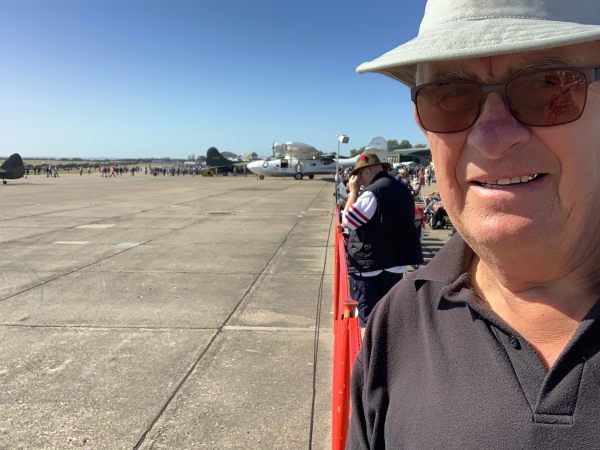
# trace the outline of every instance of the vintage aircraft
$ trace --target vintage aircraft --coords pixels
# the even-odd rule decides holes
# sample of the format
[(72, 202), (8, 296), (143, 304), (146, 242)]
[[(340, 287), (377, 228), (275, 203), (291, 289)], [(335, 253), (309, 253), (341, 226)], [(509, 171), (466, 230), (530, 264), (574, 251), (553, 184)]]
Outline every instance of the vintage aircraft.
[(308, 159), (299, 159), (291, 155), (287, 155), (283, 157), (256, 161), (248, 163), (247, 168), (254, 173), (262, 180), (266, 176), (286, 177), (285, 176), (293, 177), (297, 180), (301, 180), (306, 175), (312, 180), (315, 174), (336, 174), (336, 163), (334, 158), (321, 156)]
[[(264, 160), (255, 161), (248, 163), (247, 168), (263, 180), (265, 176), (274, 176), (281, 177), (288, 176), (293, 177), (297, 180), (301, 180), (306, 174), (309, 179), (313, 179), (315, 174), (336, 174), (338, 165), (347, 168), (353, 167), (358, 160), (358, 156), (351, 158), (342, 158), (338, 159), (328, 156), (319, 156), (320, 152), (310, 145), (297, 142), (289, 142), (285, 144), (273, 144), (273, 152), (278, 152), (283, 156)], [(382, 137), (375, 137), (365, 148), (364, 152), (377, 154), (381, 160), (386, 160), (388, 152), (386, 140)]]
[(266, 176), (286, 177), (287, 176), (300, 180), (306, 175), (311, 179), (317, 174), (335, 174), (336, 170), (336, 165), (335, 161), (332, 157), (322, 156), (320, 152), (314, 147), (304, 143), (295, 141), (292, 141), (281, 144), (275, 142), (272, 146), (273, 158), (255, 161), (248, 163), (247, 168), (254, 173), (262, 180)]
[(19, 154), (15, 153), (10, 156), (5, 162), (0, 165), (0, 177), (3, 181), (3, 184), (7, 184), (7, 179), (16, 179), (20, 178), (25, 174), (25, 170), (22, 158)]
[(233, 172), (237, 170), (243, 172), (246, 162), (235, 162), (225, 158), (215, 147), (211, 147), (207, 150), (206, 159), (206, 167), (202, 169), (201, 173), (202, 175), (211, 176), (223, 173)]

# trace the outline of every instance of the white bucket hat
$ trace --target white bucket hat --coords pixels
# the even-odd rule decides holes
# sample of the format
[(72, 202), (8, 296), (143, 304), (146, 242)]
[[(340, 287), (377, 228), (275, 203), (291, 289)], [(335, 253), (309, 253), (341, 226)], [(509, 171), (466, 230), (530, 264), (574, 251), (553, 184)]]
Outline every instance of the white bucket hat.
[(376, 72), (385, 74), (411, 86), (415, 85), (416, 63), (436, 61), (462, 59), (542, 49), (600, 40), (600, 0), (428, 0), (418, 36), (371, 61), (357, 67), (357, 73)]

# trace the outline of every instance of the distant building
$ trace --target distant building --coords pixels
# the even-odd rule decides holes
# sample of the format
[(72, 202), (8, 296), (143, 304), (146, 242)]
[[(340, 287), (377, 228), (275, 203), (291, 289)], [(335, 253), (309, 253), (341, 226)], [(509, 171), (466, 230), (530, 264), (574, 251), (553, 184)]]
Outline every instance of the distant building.
[(420, 148), (398, 149), (389, 152), (387, 160), (391, 163), (410, 162), (412, 161), (417, 163), (426, 165), (430, 163), (432, 159), (431, 152), (430, 148), (426, 147), (427, 148)]

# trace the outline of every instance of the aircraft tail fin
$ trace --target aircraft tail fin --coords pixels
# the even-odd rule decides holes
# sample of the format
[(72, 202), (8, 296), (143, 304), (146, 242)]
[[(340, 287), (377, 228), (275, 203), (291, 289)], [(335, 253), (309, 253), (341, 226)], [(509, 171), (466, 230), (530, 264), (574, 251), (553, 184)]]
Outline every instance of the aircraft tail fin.
[(231, 161), (226, 158), (214, 147), (210, 147), (207, 151), (206, 158), (206, 165), (210, 167), (227, 167), (233, 165), (232, 161)]
[(2, 171), (1, 177), (7, 179), (17, 179), (23, 176), (25, 171), (24, 166), (23, 160), (19, 154), (15, 153), (10, 156), (0, 167)]
[(369, 153), (376, 154), (379, 158), (379, 159), (383, 161), (387, 159), (388, 155), (388, 151), (387, 140), (380, 136), (379, 136), (372, 139), (370, 143), (365, 147), (364, 153)]
[[(379, 136), (372, 139), (369, 144), (365, 147), (362, 153), (376, 154), (381, 161), (386, 161), (388, 157), (388, 151), (387, 140), (380, 136)], [(339, 160), (339, 164), (345, 168), (349, 168), (354, 166), (357, 162), (360, 155), (358, 155), (352, 158), (342, 159)]]

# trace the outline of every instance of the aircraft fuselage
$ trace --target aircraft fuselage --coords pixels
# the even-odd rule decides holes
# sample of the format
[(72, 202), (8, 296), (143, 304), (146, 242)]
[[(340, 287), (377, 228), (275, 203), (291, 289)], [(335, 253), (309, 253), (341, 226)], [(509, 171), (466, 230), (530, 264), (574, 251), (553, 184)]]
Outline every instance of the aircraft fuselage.
[(316, 174), (336, 174), (336, 163), (334, 159), (325, 157), (310, 159), (300, 159), (282, 158), (254, 161), (248, 164), (247, 167), (250, 171), (256, 174), (260, 177), (270, 176), (281, 177), (293, 177), (297, 179), (302, 179), (305, 175), (311, 178)]

